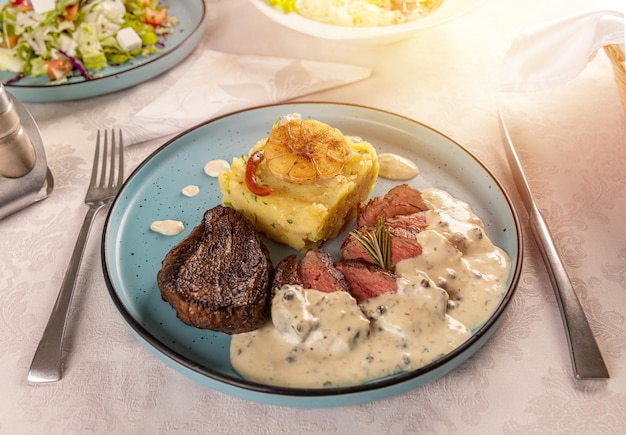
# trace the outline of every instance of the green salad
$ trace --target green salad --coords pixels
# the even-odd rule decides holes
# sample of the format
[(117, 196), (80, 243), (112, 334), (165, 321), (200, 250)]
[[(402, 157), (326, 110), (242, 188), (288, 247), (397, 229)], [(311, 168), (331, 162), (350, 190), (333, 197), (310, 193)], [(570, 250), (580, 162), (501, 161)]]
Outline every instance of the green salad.
[(105, 67), (123, 64), (138, 56), (147, 56), (163, 46), (163, 38), (172, 33), (178, 23), (176, 18), (168, 15), (168, 10), (160, 5), (158, 0), (10, 0), (2, 6), (0, 17), (0, 69), (17, 74), (6, 83), (12, 83), (24, 77), (48, 76), (51, 84), (65, 83), (70, 77), (80, 75), (87, 79), (94, 78)]

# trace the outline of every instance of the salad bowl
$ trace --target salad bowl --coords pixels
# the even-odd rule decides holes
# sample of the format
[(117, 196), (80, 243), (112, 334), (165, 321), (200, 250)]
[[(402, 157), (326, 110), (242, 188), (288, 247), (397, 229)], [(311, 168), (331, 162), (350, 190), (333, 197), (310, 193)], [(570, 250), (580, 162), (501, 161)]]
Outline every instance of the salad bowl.
[[(79, 75), (71, 78), (65, 83), (59, 84), (49, 84), (48, 76), (36, 77), (24, 77), (17, 81), (11, 81), (17, 74), (6, 70), (0, 70), (0, 79), (4, 84), (7, 90), (16, 98), (25, 102), (54, 102), (83, 99), (102, 95), (122, 90), (136, 85), (151, 79), (165, 72), (175, 66), (192, 53), (201, 40), (206, 28), (206, 7), (203, 0), (179, 0), (166, 3), (170, 15), (178, 18), (179, 24), (174, 28), (174, 32), (165, 38), (163, 46), (153, 53), (146, 57), (138, 56), (123, 64), (117, 65), (111, 65), (99, 71), (98, 75), (88, 80)], [(0, 0), (0, 5), (6, 4), (7, 0)]]

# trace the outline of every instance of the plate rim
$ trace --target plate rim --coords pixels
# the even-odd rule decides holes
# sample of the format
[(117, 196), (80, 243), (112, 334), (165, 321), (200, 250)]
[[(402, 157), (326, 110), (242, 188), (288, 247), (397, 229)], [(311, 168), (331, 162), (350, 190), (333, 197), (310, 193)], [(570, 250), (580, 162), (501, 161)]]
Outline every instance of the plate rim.
[[(442, 6), (426, 16), (409, 22), (386, 26), (370, 27), (357, 27), (343, 26), (314, 20), (295, 13), (285, 13), (269, 5), (267, 0), (249, 0), (253, 5), (265, 16), (278, 24), (295, 31), (312, 36), (330, 40), (361, 41), (379, 38), (386, 40), (393, 40), (407, 36), (418, 31), (444, 24), (467, 14), (481, 6), (487, 0), (475, 0), (467, 7), (445, 17), (437, 19), (437, 11), (445, 6), (445, 0)], [(462, 2), (471, 0), (458, 0)]]
[[(126, 85), (106, 86), (111, 80), (123, 82), (124, 77), (136, 73), (140, 69), (152, 66), (158, 62), (167, 63), (172, 56), (179, 53), (186, 45), (196, 37), (203, 34), (207, 23), (207, 7), (204, 0), (169, 0), (186, 8), (194, 2), (201, 9), (201, 13), (188, 33), (179, 43), (158, 56), (154, 56), (139, 64), (123, 70), (89, 80), (84, 80), (53, 85), (44, 84), (28, 85), (9, 84), (3, 83), (4, 87), (13, 95), (23, 101), (30, 102), (56, 102), (76, 100), (113, 93), (139, 84), (149, 80), (171, 69), (175, 64), (167, 66), (155, 74), (143, 74), (139, 79)], [(95, 89), (93, 85), (99, 82), (106, 88), (102, 92), (96, 91), (84, 91), (85, 96), (76, 96), (65, 98), (63, 94), (80, 92), (81, 88)], [(189, 49), (189, 53), (183, 53), (183, 58), (186, 58), (200, 41), (200, 36), (197, 42)], [(46, 94), (39, 98), (31, 98), (31, 94)], [(0, 0), (0, 4), (5, 4), (7, 0)]]
[[(101, 239), (101, 263), (108, 292), (116, 308), (131, 331), (152, 346), (152, 350), (190, 371), (210, 381), (251, 393), (291, 398), (312, 399), (326, 397), (339, 397), (381, 390), (403, 384), (454, 363), (458, 357), (494, 332), (493, 328), (498, 324), (516, 292), (522, 270), (524, 241), (519, 217), (516, 209), (508, 193), (501, 182), (495, 176), (473, 153), (448, 136), (433, 128), (409, 117), (385, 110), (358, 104), (310, 101), (275, 103), (230, 112), (210, 119), (194, 126), (174, 136), (147, 156), (133, 171), (126, 180), (108, 210)], [(481, 167), (494, 183), (505, 199), (513, 220), (517, 252), (516, 261), (511, 265), (513, 269), (508, 291), (504, 294), (497, 308), (485, 323), (478, 328), (467, 341), (446, 355), (427, 365), (411, 371), (353, 386), (325, 388), (305, 388), (283, 387), (257, 383), (221, 373), (200, 364), (170, 348), (155, 337), (129, 313), (115, 289), (111, 279), (109, 265), (107, 259), (108, 253), (107, 242), (110, 230), (110, 220), (118, 200), (124, 195), (126, 187), (138, 172), (161, 152), (192, 132), (225, 118), (248, 112), (283, 106), (295, 107), (301, 105), (333, 106), (347, 108), (356, 108), (370, 112), (376, 112), (400, 118), (427, 129), (447, 139)]]

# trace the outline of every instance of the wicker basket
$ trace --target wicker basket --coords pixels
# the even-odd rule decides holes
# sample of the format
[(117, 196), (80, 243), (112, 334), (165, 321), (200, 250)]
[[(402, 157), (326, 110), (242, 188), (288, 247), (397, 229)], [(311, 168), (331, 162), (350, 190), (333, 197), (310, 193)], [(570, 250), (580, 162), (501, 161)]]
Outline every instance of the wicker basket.
[(611, 60), (613, 67), (615, 79), (624, 109), (626, 112), (626, 79), (625, 58), (624, 49), (619, 45), (608, 45), (603, 48)]

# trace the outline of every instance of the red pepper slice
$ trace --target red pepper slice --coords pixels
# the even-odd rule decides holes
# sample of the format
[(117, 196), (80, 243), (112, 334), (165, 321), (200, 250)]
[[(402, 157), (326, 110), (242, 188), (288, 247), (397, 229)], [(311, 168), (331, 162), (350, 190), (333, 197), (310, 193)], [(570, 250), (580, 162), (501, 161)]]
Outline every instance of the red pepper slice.
[(269, 187), (263, 187), (258, 185), (256, 177), (256, 171), (259, 164), (263, 158), (263, 151), (259, 150), (249, 156), (246, 166), (245, 179), (246, 185), (250, 191), (254, 194), (258, 196), (266, 196), (272, 193), (273, 189)]

